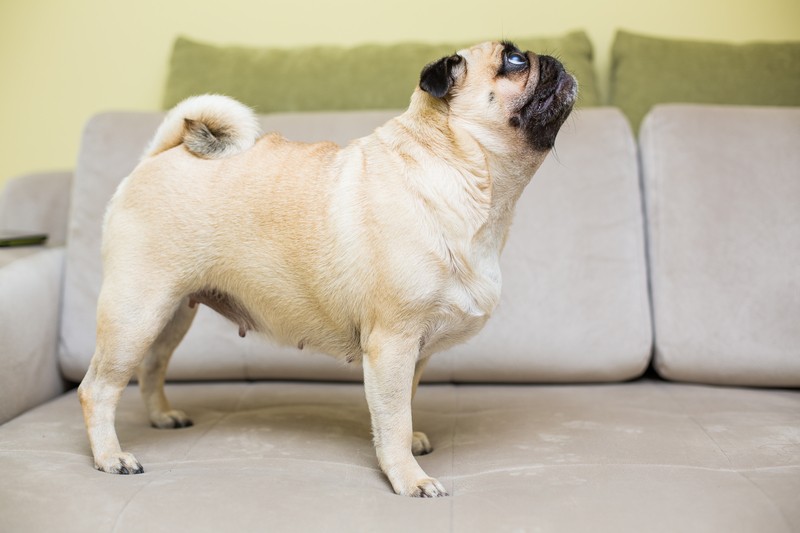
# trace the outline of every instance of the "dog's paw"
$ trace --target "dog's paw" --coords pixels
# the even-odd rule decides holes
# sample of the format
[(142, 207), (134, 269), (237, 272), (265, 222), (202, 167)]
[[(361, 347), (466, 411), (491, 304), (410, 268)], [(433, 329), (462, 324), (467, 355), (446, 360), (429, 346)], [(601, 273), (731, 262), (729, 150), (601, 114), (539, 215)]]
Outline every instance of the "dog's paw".
[(417, 456), (425, 455), (429, 453), (433, 450), (431, 446), (428, 438), (425, 433), (421, 432), (413, 432), (412, 443), (412, 455)]
[(141, 465), (132, 454), (123, 452), (116, 454), (110, 454), (95, 461), (95, 468), (101, 471), (109, 473), (126, 475), (131, 474), (140, 474), (145, 471)]
[(402, 494), (413, 497), (426, 498), (431, 498), (448, 496), (448, 494), (441, 483), (437, 480), (433, 478), (424, 478), (419, 480), (412, 486), (408, 492)]
[(156, 414), (151, 417), (151, 423), (153, 427), (161, 429), (169, 429), (191, 427), (193, 424), (192, 420), (187, 416), (185, 412), (178, 410), (171, 410)]

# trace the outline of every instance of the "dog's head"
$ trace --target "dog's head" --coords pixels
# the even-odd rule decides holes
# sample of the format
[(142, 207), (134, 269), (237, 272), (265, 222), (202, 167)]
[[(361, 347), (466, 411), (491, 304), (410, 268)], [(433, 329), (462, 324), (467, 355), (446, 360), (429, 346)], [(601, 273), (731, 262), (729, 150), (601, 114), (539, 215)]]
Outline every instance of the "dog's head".
[(545, 152), (552, 148), (559, 129), (571, 111), (577, 95), (577, 80), (567, 72), (559, 61), (549, 56), (520, 51), (512, 42), (492, 42), (480, 44), (429, 64), (421, 71), (419, 88), (447, 105), (449, 116), (471, 130), (478, 139), (487, 144), (497, 146), (498, 151), (504, 148), (518, 149), (518, 146), (508, 146), (508, 140), (513, 139), (536, 151)]

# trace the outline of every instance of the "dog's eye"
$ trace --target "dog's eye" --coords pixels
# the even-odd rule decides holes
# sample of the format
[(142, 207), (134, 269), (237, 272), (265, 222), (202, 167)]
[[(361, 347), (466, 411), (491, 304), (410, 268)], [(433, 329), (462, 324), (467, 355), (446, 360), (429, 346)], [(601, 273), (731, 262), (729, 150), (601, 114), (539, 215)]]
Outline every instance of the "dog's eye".
[(526, 57), (520, 53), (515, 52), (508, 55), (506, 59), (509, 64), (515, 66), (526, 66), (528, 62)]

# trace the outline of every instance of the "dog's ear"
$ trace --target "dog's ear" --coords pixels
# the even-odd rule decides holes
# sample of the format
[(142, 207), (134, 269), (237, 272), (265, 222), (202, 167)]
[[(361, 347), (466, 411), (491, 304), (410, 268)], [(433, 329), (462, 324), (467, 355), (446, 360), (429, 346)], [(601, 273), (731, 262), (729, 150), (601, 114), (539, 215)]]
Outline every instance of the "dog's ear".
[(421, 72), (419, 85), (421, 89), (435, 97), (441, 98), (449, 93), (458, 76), (463, 69), (458, 69), (463, 61), (463, 57), (459, 55), (451, 55), (440, 59), (425, 66)]

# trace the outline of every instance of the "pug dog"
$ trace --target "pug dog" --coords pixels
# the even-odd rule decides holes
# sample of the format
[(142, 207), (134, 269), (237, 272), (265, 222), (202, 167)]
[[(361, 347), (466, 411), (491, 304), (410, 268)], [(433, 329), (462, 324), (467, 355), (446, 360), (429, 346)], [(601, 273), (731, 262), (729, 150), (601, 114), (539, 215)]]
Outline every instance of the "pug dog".
[(108, 473), (135, 474), (144, 472), (136, 457), (122, 451), (115, 429), (115, 411), (121, 394), (135, 371), (151, 423), (160, 429), (191, 426), (186, 413), (172, 408), (164, 394), (165, 371), (171, 355), (189, 328), (199, 304), (205, 304), (233, 322), (242, 336), (251, 330), (290, 345), (310, 348), (362, 365), (378, 463), (397, 494), (419, 497), (446, 496), (444, 485), (424, 472), (414, 457), (433, 450), (425, 434), (413, 431), (411, 403), (429, 356), (472, 337), (481, 329), (499, 301), (501, 285), (499, 262), (519, 196), (549, 152), (577, 97), (577, 82), (555, 58), (522, 51), (510, 42), (487, 42), (425, 65), (407, 111), (342, 149), (333, 143), (293, 143), (274, 133), (260, 136), (254, 112), (230, 98), (211, 94), (187, 99), (167, 114), (139, 165), (119, 186), (106, 212), (102, 250), (104, 277), (98, 302), (96, 352), (78, 390), (96, 468)]

